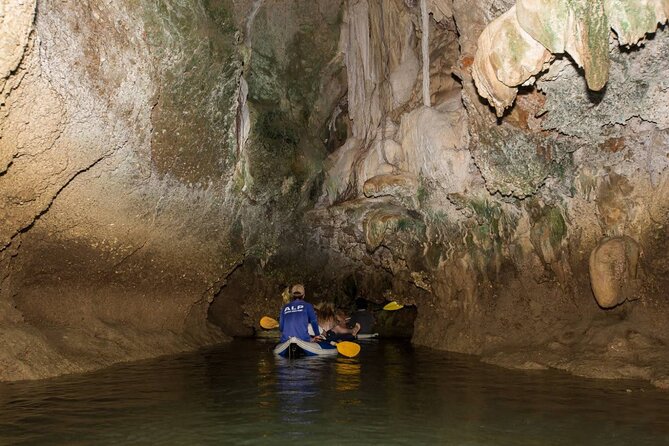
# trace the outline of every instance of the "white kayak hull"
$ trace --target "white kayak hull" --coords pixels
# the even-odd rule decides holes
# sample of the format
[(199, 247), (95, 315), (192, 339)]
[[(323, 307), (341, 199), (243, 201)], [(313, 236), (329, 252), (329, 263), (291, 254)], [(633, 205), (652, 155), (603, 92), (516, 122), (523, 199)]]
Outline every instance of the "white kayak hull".
[(325, 342), (318, 343), (305, 341), (298, 338), (292, 337), (284, 342), (277, 345), (274, 349), (274, 355), (285, 357), (304, 356), (334, 356), (338, 354), (337, 348), (329, 343)]

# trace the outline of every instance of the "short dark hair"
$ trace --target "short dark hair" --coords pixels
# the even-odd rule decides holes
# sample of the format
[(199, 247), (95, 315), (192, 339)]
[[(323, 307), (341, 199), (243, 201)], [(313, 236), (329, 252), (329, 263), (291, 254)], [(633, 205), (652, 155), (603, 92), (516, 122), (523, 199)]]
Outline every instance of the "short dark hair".
[(361, 310), (366, 310), (368, 307), (368, 303), (366, 299), (361, 298), (357, 298), (355, 301), (355, 303), (356, 309)]

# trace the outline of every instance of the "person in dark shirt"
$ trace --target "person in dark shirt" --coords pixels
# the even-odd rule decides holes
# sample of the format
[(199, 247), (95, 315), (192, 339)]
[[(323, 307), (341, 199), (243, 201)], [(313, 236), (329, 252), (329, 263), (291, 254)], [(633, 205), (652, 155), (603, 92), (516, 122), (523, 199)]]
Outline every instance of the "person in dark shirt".
[(355, 324), (353, 328), (350, 329), (337, 323), (336, 314), (331, 305), (324, 305), (317, 309), (316, 313), (320, 330), (320, 336), (316, 338), (322, 339), (328, 342), (351, 341), (355, 340), (357, 333), (360, 328), (360, 324)]
[(356, 306), (356, 311), (351, 316), (348, 322), (348, 327), (353, 327), (357, 324), (359, 324), (360, 328), (357, 334), (371, 334), (373, 331), (375, 320), (373, 314), (367, 310), (367, 300), (358, 297), (355, 302)]
[(279, 328), (281, 332), (281, 337), (280, 342), (284, 342), (292, 337), (296, 337), (305, 341), (313, 341), (313, 338), (309, 335), (307, 327), (310, 323), (315, 333), (319, 333), (318, 322), (313, 306), (304, 300), (305, 290), (303, 284), (296, 284), (292, 286), (290, 291), (292, 300), (283, 306), (279, 318)]

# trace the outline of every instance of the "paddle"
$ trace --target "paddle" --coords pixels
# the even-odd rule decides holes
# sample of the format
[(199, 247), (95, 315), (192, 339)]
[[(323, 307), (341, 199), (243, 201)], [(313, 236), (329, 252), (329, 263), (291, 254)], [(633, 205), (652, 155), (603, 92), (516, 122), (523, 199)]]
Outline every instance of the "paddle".
[(390, 311), (395, 311), (400, 309), (404, 307), (404, 305), (400, 304), (399, 304), (395, 301), (391, 301), (393, 302), (390, 302), (383, 307), (383, 310)]
[[(343, 342), (334, 343), (339, 353), (347, 357), (354, 357), (358, 355), (361, 349), (360, 345), (353, 342), (345, 341), (341, 341)], [(276, 320), (267, 316), (263, 316), (260, 321), (260, 326), (264, 329), (270, 330), (278, 328), (279, 324)]]
[(272, 330), (270, 329), (275, 329), (279, 327), (279, 322), (274, 319), (270, 317), (266, 316), (265, 316), (260, 319), (260, 325), (263, 329)]
[(356, 343), (347, 341), (342, 341), (337, 343), (336, 342), (336, 347), (339, 353), (347, 357), (354, 357), (358, 355), (361, 349), (360, 345)]

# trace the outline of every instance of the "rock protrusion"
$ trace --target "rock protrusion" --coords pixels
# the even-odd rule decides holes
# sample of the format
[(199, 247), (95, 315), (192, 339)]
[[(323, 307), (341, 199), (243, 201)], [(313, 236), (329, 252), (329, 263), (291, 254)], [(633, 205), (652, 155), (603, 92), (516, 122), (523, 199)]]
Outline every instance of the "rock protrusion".
[(665, 23), (669, 15), (669, 2), (665, 0), (518, 0), (515, 6), (486, 26), (479, 39), (472, 74), (480, 95), (489, 100), (499, 117), (503, 116), (505, 108), (511, 106), (515, 98), (518, 86), (532, 84), (534, 76), (544, 68), (544, 63), (550, 62), (553, 54), (567, 53), (579, 67), (583, 68), (588, 88), (593, 91), (601, 91), (609, 79), (609, 29), (615, 30), (620, 45), (635, 45), (649, 33), (655, 32), (657, 25)]
[(378, 175), (369, 179), (364, 183), (363, 190), (365, 196), (369, 198), (386, 196), (405, 197), (411, 197), (415, 195), (418, 188), (418, 181), (414, 176), (407, 174), (389, 174), (387, 175)]
[(25, 1), (11, 0), (3, 0), (0, 3), (0, 32), (0, 82), (8, 77), (18, 66), (22, 58), (27, 45), (34, 18), (36, 6), (36, 0)]
[(634, 290), (634, 282), (637, 276), (637, 271), (640, 254), (640, 248), (636, 241), (626, 235), (618, 237), (604, 238), (592, 251), (589, 261), (590, 281), (595, 298), (599, 306), (606, 309), (614, 307), (621, 304), (631, 297)]
[(521, 27), (516, 16), (515, 6), (487, 26), (478, 39), (478, 48), (474, 62), (472, 74), (480, 95), (487, 99), (494, 106), (499, 117), (503, 116), (504, 110), (512, 105), (516, 97), (517, 87), (541, 71), (545, 63), (551, 59), (551, 53)]

